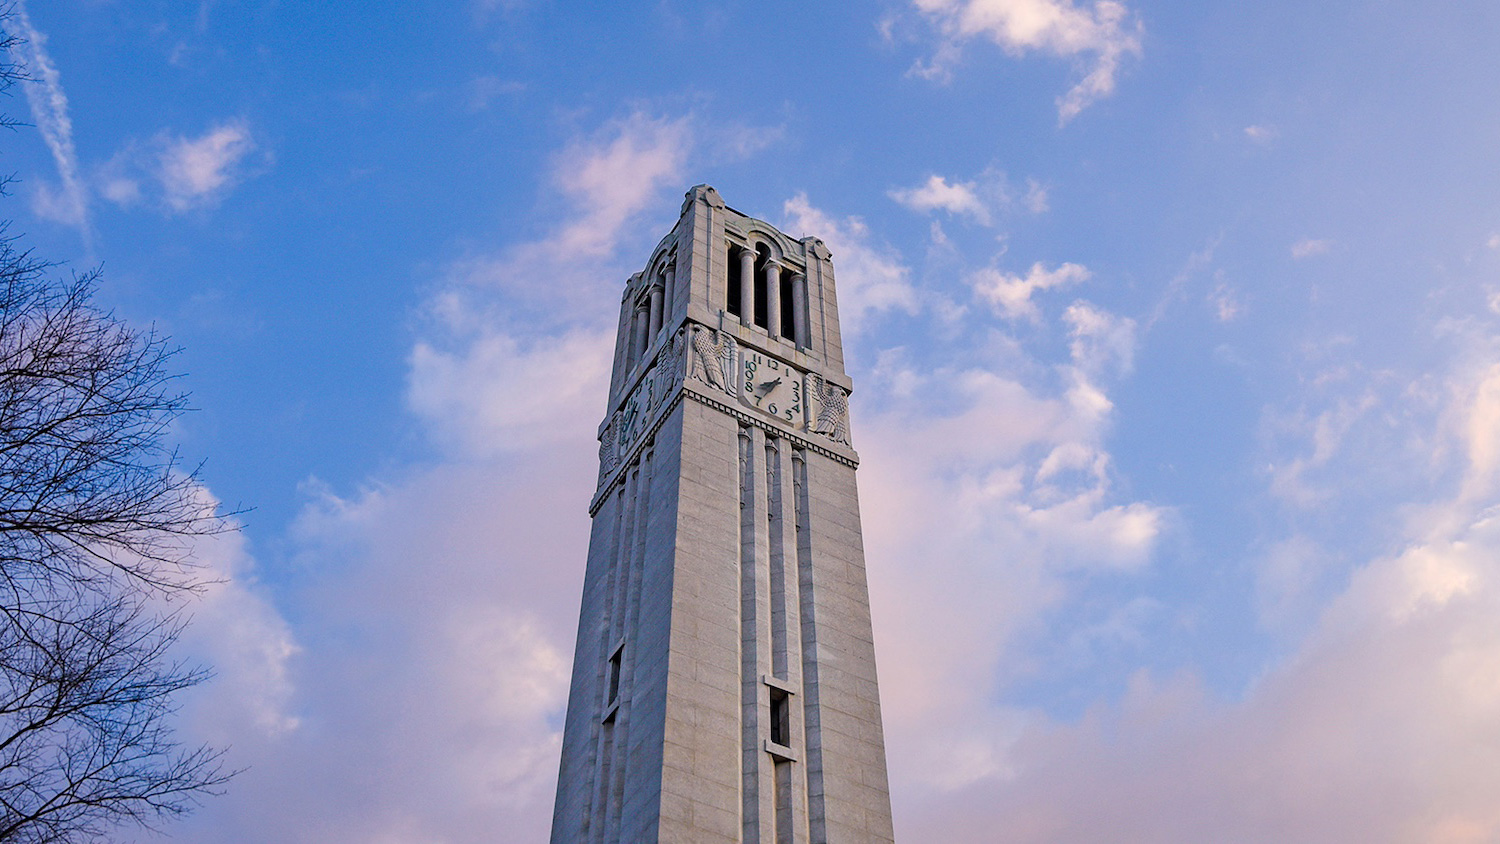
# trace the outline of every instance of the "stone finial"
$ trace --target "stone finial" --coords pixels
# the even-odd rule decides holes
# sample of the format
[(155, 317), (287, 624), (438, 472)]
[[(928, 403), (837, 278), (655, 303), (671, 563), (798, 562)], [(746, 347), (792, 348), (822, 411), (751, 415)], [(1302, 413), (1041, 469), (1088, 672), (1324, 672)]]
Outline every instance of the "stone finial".
[(821, 260), (827, 260), (831, 257), (831, 253), (824, 242), (820, 239), (815, 237), (808, 237), (801, 240), (806, 251)]
[(711, 185), (701, 184), (688, 189), (680, 213), (685, 213), (691, 204), (700, 199), (711, 207), (722, 208), (726, 206), (719, 193)]

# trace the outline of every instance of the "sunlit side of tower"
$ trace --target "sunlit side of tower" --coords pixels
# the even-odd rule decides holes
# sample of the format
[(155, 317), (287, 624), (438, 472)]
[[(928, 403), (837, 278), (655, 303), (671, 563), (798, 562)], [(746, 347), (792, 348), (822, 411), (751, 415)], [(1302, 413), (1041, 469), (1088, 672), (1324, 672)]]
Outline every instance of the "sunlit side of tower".
[(857, 456), (848, 439), (848, 398), (830, 253), (817, 238), (793, 239), (726, 206), (713, 187), (689, 190), (679, 220), (624, 291), (608, 405), (600, 433), (600, 467), (552, 832), (552, 844), (892, 842), (893, 836), (855, 478)]

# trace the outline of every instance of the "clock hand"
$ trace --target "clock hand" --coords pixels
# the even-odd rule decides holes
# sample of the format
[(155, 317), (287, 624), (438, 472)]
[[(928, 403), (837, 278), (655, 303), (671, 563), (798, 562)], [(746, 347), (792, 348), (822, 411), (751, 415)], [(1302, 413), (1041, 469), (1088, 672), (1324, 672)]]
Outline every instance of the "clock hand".
[(757, 389), (759, 393), (756, 403), (758, 406), (764, 399), (775, 387), (781, 383), (782, 379), (779, 377), (771, 381), (762, 382)]

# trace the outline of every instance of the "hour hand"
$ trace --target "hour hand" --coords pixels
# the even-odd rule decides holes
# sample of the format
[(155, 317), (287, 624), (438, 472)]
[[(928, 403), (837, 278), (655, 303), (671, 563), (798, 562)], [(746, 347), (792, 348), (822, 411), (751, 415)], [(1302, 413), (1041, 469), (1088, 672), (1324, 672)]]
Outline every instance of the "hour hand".
[(782, 379), (779, 377), (770, 381), (762, 382), (754, 389), (758, 395), (757, 404), (777, 386), (781, 383)]

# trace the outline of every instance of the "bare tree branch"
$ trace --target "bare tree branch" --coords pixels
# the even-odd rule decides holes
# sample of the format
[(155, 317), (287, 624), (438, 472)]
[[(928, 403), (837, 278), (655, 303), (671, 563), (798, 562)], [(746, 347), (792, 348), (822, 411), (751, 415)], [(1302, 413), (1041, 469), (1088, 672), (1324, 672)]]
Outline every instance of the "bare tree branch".
[[(147, 826), (183, 814), (230, 779), (219, 749), (181, 747), (170, 729), (180, 693), (206, 680), (207, 672), (171, 656), (185, 621), (157, 599), (200, 589), (205, 584), (194, 554), (194, 541), (234, 528), (202, 491), (195, 470), (184, 470), (166, 437), (187, 406), (170, 366), (177, 349), (152, 329), (137, 329), (92, 304), (98, 270), (58, 280), (53, 267), (23, 249), (0, 221), (0, 844), (98, 841), (121, 823)], [(11, 58), (19, 41), (7, 31), (11, 9), (0, 4), (0, 93), (27, 76)], [(0, 126), (18, 125), (0, 115)]]

